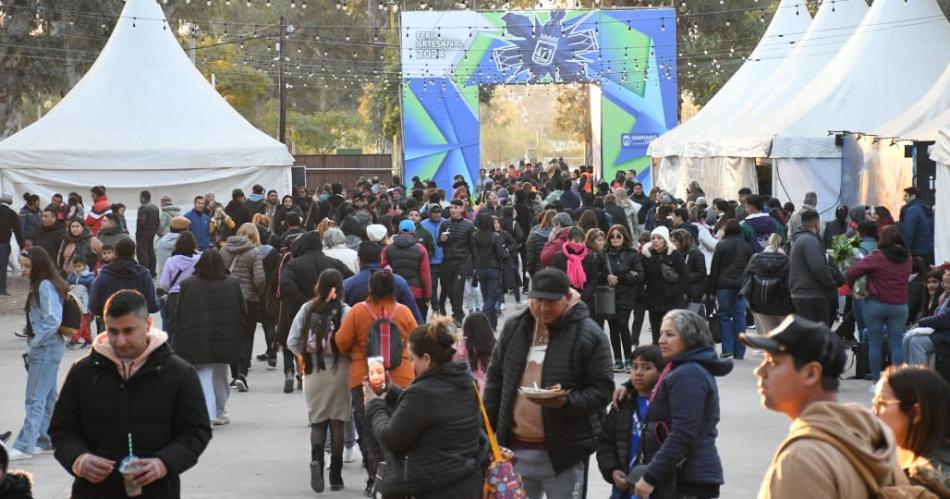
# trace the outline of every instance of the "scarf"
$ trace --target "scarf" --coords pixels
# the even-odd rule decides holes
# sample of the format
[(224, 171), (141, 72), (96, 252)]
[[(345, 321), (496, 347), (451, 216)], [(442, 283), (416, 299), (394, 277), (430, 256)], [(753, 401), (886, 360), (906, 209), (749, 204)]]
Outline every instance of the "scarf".
[(583, 267), (583, 261), (588, 254), (588, 250), (585, 244), (568, 241), (563, 245), (563, 253), (566, 257), (567, 261), (567, 274), (572, 286), (576, 289), (582, 290), (587, 280)]

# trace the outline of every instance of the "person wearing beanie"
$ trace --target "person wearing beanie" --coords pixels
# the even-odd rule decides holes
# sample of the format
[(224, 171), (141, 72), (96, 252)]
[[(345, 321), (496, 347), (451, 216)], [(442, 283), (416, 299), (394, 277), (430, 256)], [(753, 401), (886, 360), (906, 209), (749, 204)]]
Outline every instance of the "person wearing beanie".
[(388, 231), (384, 225), (378, 224), (372, 224), (366, 227), (366, 231), (367, 237), (369, 241), (382, 244), (386, 244), (386, 240), (388, 233)]
[(432, 295), (432, 281), (428, 251), (418, 240), (415, 234), (416, 228), (415, 223), (411, 220), (406, 219), (399, 223), (399, 233), (393, 236), (391, 243), (382, 249), (380, 266), (384, 267), (390, 267), (396, 275), (402, 276), (409, 284), (412, 294), (420, 313), (423, 318), (427, 316), (429, 300)]
[(159, 240), (155, 248), (156, 254), (156, 270), (158, 275), (161, 275), (162, 270), (166, 262), (171, 256), (174, 251), (177, 242), (182, 232), (189, 230), (191, 224), (191, 220), (183, 216), (174, 216), (169, 219), (167, 231)]
[[(659, 226), (651, 232), (650, 244), (644, 247), (643, 251), (644, 255), (643, 262), (646, 286), (644, 296), (644, 303), (649, 313), (653, 345), (659, 341), (660, 326), (663, 317), (669, 310), (687, 307), (686, 296), (689, 274), (683, 255), (676, 251), (670, 238), (669, 231), (665, 226)], [(639, 336), (632, 338), (634, 345), (638, 344)]]

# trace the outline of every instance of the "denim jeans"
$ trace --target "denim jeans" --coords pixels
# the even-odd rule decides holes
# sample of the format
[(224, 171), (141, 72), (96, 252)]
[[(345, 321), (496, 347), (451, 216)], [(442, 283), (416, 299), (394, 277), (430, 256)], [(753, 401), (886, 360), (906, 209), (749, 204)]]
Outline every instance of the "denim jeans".
[(869, 350), (870, 369), (873, 382), (877, 381), (883, 366), (883, 340), (886, 329), (892, 364), (897, 365), (903, 363), (903, 340), (908, 313), (908, 308), (906, 304), (892, 304), (881, 302), (874, 298), (867, 298), (865, 301), (863, 315), (866, 324)]
[(55, 340), (51, 345), (35, 348), (31, 348), (28, 354), (29, 366), (26, 388), (25, 403), (25, 419), (22, 427), (13, 446), (16, 450), (32, 455), (36, 446), (46, 449), (53, 447), (48, 432), (50, 420), (57, 396), (57, 376), (60, 362), (64, 352), (64, 342)]
[(931, 358), (935, 355), (936, 349), (930, 335), (918, 335), (916, 336), (906, 336), (903, 340), (903, 350), (906, 363), (912, 365), (930, 366)]
[(746, 299), (738, 294), (736, 290), (720, 288), (716, 290), (719, 312), (720, 330), (722, 338), (722, 354), (733, 354), (735, 358), (740, 359), (744, 358), (746, 347), (739, 339), (738, 334), (745, 331), (745, 321)]
[(586, 488), (587, 470), (585, 465), (586, 459), (558, 473), (554, 470), (547, 449), (523, 449), (517, 448), (513, 450), (516, 457), (515, 469), (522, 477), (527, 499), (540, 499), (544, 497), (551, 499), (580, 499), (586, 496)]
[(864, 317), (865, 303), (866, 299), (852, 298), (852, 312), (854, 319), (857, 336), (860, 341), (867, 341), (867, 325)]
[(11, 251), (11, 244), (4, 242), (0, 242), (0, 294), (4, 294), (7, 293), (7, 275), (9, 262)]
[(497, 315), (496, 310), (501, 301), (501, 293), (500, 289), (502, 273), (500, 269), (491, 268), (477, 268), (478, 276), (479, 286), (483, 300), (483, 305), (482, 310), (488, 318), (493, 329), (496, 329), (497, 323)]

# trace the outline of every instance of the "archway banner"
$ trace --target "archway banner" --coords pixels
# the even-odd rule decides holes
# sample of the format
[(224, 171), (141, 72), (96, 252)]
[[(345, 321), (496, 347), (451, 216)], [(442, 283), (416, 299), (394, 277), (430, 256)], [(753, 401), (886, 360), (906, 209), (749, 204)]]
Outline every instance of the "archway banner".
[(454, 175), (462, 175), (471, 186), (479, 174), (479, 85), (590, 83), (600, 86), (600, 116), (601, 176), (611, 180), (618, 170), (636, 170), (640, 178), (648, 182), (650, 162), (645, 150), (650, 141), (676, 125), (677, 107), (675, 8), (654, 8), (646, 9), (494, 11), (403, 11), (400, 30), (405, 177), (435, 180), (440, 186), (451, 185)]

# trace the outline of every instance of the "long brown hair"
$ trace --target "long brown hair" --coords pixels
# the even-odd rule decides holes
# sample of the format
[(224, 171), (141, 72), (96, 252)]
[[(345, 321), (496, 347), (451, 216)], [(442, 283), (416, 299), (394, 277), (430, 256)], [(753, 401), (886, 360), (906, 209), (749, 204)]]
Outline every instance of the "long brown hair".
[[(898, 442), (899, 446), (913, 452), (915, 456), (931, 456), (946, 444), (950, 435), (950, 426), (946, 417), (950, 410), (950, 385), (938, 374), (930, 368), (918, 366), (890, 367), (883, 375), (883, 380), (891, 389), (899, 403), (899, 410), (909, 419), (908, 431), (904, 442)], [(915, 416), (919, 416), (919, 422), (914, 422)]]
[(30, 259), (31, 263), (30, 273), (29, 277), (30, 281), (30, 291), (24, 309), (28, 314), (31, 304), (34, 299), (39, 299), (39, 287), (43, 280), (49, 280), (54, 286), (60, 296), (64, 297), (70, 287), (60, 274), (48, 253), (42, 248), (38, 246), (34, 246), (20, 253), (22, 257)]
[[(317, 357), (317, 371), (328, 369), (324, 363), (323, 343), (328, 335), (332, 335), (342, 322), (344, 288), (342, 275), (337, 269), (325, 269), (319, 276), (314, 289), (314, 297), (305, 305), (308, 309), (303, 329), (300, 336), (299, 350), (302, 354), (305, 374), (311, 374), (313, 370), (313, 356)], [(320, 337), (316, 337), (316, 351), (312, 355), (306, 350), (311, 324), (311, 318), (314, 313), (324, 314), (331, 317), (331, 330), (319, 331)], [(333, 370), (337, 366), (339, 354), (335, 341), (329, 341), (333, 355)]]

